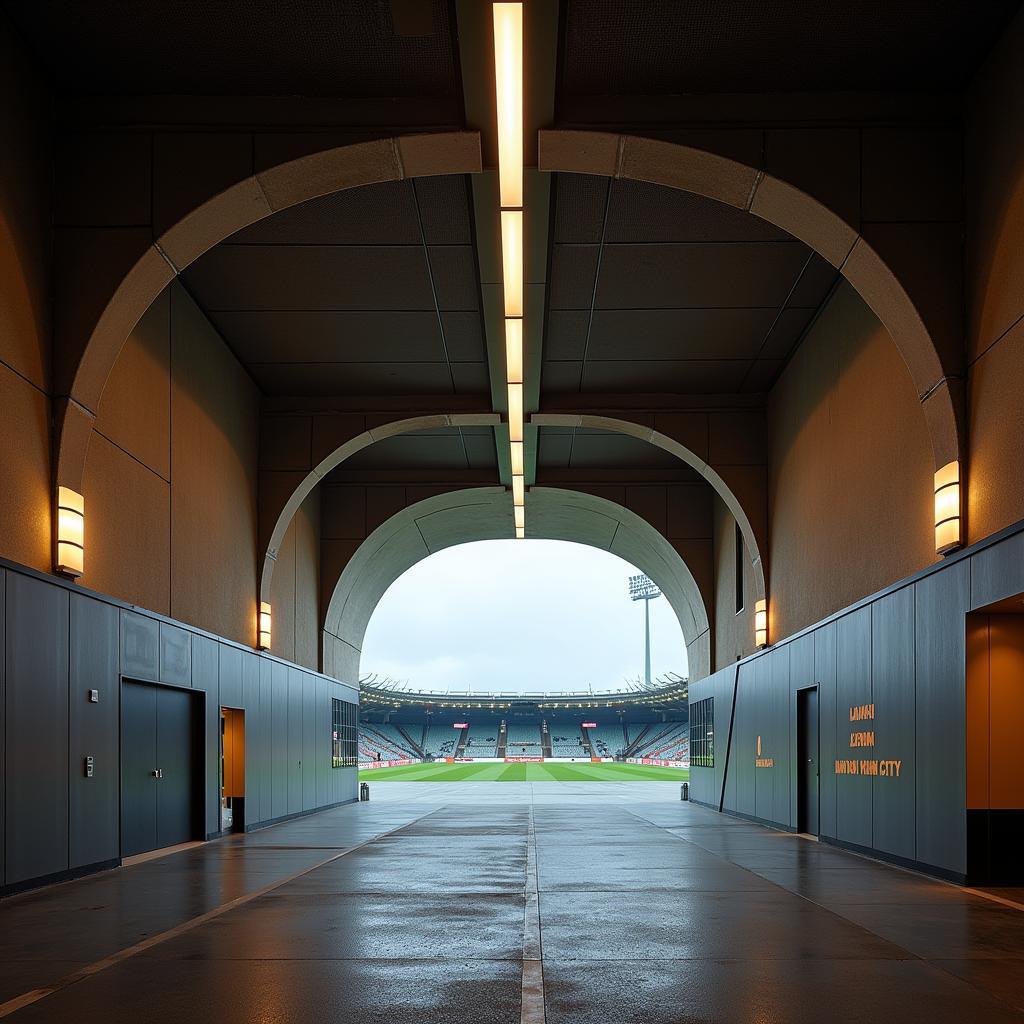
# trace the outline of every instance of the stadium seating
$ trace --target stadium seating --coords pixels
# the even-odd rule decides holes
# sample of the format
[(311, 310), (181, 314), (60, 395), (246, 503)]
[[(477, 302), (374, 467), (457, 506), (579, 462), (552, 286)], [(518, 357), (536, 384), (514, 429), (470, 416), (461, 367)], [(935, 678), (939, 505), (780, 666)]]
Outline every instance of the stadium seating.
[(553, 757), (590, 757), (582, 742), (582, 738), (574, 742), (555, 742), (553, 739), (551, 747)]
[[(497, 738), (496, 734), (486, 735), (486, 730), (478, 730), (478, 735), (472, 731), (467, 739), (467, 744), (463, 754), (468, 757), (495, 757), (497, 747)], [(497, 732), (496, 728), (493, 733)]]
[(666, 723), (661, 727), (653, 728), (640, 746), (632, 755), (637, 757), (677, 759), (676, 755), (681, 749), (684, 742), (688, 745), (689, 732), (688, 723), (677, 723)]
[(425, 754), (437, 758), (452, 757), (458, 744), (461, 732), (452, 728), (450, 724), (430, 725), (423, 744)]
[(359, 742), (360, 758), (366, 760), (393, 760), (418, 759), (419, 755), (409, 747), (405, 740), (394, 726), (386, 725), (360, 723)]
[(614, 725), (603, 725), (588, 730), (589, 735), (595, 756), (612, 757), (623, 752), (624, 746), (624, 739), (621, 726), (614, 723)]
[(541, 756), (542, 750), (540, 724), (538, 720), (531, 723), (511, 723), (507, 724), (506, 756)]

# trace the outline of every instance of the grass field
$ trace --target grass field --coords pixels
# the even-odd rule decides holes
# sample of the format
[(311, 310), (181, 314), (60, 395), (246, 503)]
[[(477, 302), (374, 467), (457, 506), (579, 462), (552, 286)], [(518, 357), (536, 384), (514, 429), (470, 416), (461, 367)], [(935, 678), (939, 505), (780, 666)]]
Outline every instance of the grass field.
[(376, 769), (360, 772), (361, 781), (444, 782), (479, 781), (542, 782), (599, 782), (659, 781), (678, 782), (689, 780), (689, 770), (618, 763), (474, 763), (454, 764), (438, 763)]

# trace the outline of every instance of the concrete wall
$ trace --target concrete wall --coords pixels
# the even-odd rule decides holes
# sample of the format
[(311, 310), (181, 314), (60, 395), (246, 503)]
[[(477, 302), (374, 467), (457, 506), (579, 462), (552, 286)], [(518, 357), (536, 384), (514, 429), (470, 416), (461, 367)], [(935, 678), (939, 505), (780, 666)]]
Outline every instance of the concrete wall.
[(919, 570), (935, 560), (933, 537), (933, 457), (925, 421), (907, 369), (886, 331), (849, 285), (843, 283), (831, 298), (770, 394), (769, 572), (770, 640), (780, 639), (879, 589)]
[(1024, 139), (1018, 128), (1024, 118), (1024, 15), (1018, 15), (995, 49), (969, 96), (966, 141), (967, 280), (969, 433), (968, 533), (972, 542), (1024, 518), (1024, 445), (1022, 441), (1021, 395), (1024, 391)]
[(273, 611), (273, 651), (278, 656), (315, 670), (319, 667), (320, 653), (320, 506), (321, 490), (317, 487), (299, 508), (287, 531), (276, 560), (271, 587), (271, 603)]
[[(5, 773), (0, 791), (0, 891), (110, 863), (120, 858), (120, 678), (187, 687), (205, 694), (204, 830), (207, 837), (219, 832), (219, 706), (245, 709), (246, 823), (249, 827), (356, 798), (356, 769), (331, 768), (331, 697), (357, 703), (358, 692), (337, 682), (164, 619), (121, 606), (66, 583), (26, 572), (8, 563), (0, 568), (0, 755), (18, 770)], [(82, 766), (86, 755), (95, 757), (95, 775), (87, 779)], [(87, 690), (97, 688), (100, 700), (89, 703)]]
[(256, 502), (259, 394), (254, 384), (185, 290), (176, 282), (161, 294), (130, 336), (107, 383), (89, 447), (83, 486), (86, 497), (86, 569), (82, 584), (246, 644), (254, 644), (257, 593)]
[(716, 497), (713, 506), (714, 524), (715, 591), (713, 628), (714, 668), (721, 669), (735, 662), (737, 658), (754, 653), (754, 607), (757, 599), (752, 562), (745, 546), (739, 538), (743, 551), (743, 609), (736, 613), (736, 521), (722, 501)]
[(51, 365), (50, 208), (51, 168), (49, 98), (26, 60), (23, 46), (13, 37), (6, 15), (0, 13), (0, 172), (0, 438), (0, 555), (45, 570), (51, 562), (50, 517), (50, 369)]

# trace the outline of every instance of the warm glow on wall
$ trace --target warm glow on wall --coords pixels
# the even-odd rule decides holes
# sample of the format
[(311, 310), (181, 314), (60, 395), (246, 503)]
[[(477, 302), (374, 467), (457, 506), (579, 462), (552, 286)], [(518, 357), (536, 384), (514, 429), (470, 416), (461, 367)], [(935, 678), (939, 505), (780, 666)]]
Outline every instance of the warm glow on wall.
[(261, 602), (259, 607), (258, 620), (258, 647), (263, 650), (269, 650), (271, 647), (271, 636), (272, 626), (271, 605), (266, 602)]
[(755, 647), (760, 648), (767, 646), (768, 640), (767, 603), (765, 599), (758, 599), (755, 605)]
[(961, 546), (961, 486), (959, 461), (954, 460), (937, 471), (934, 478), (935, 493), (934, 501), (935, 541), (936, 553), (945, 554)]
[(67, 487), (59, 486), (57, 498), (57, 541), (56, 570), (60, 573), (73, 577), (81, 576), (84, 571), (84, 499), (82, 495)]
[(505, 322), (506, 348), (507, 382), (512, 383), (523, 383), (523, 320), (518, 318), (508, 318)]
[(523, 442), (523, 385), (519, 383), (508, 384), (508, 409), (510, 442)]
[(521, 3), (494, 3), (493, 9), (498, 145), (500, 205), (504, 207), (521, 207), (523, 203), (523, 14)]
[(523, 317), (523, 210), (501, 210), (502, 257), (504, 297), (504, 308), (506, 317)]

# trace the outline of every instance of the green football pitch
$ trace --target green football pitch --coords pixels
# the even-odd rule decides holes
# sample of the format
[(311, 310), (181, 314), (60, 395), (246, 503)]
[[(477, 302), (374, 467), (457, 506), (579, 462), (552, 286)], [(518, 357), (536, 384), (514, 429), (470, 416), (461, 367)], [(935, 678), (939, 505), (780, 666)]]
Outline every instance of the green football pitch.
[(444, 782), (479, 781), (542, 782), (599, 782), (659, 781), (680, 782), (688, 780), (690, 770), (619, 763), (549, 763), (469, 763), (457, 764), (437, 763), (375, 769), (360, 772), (360, 781)]

